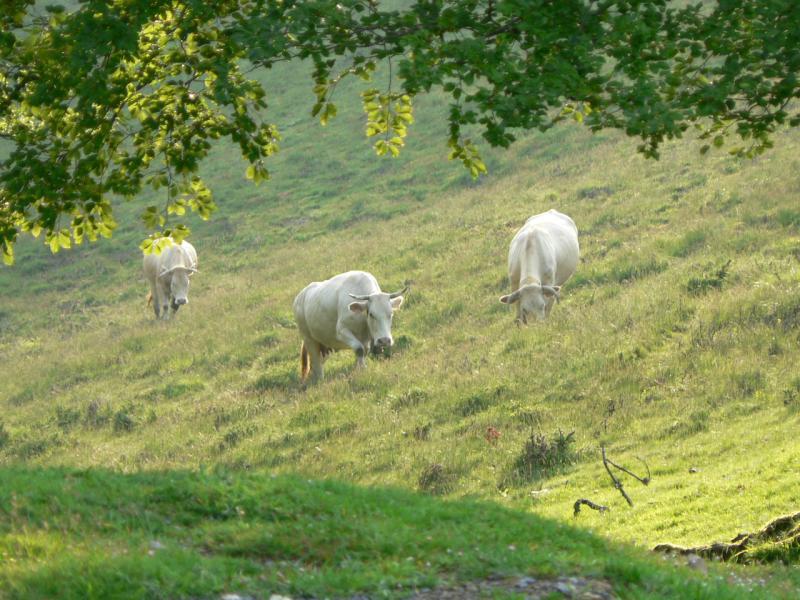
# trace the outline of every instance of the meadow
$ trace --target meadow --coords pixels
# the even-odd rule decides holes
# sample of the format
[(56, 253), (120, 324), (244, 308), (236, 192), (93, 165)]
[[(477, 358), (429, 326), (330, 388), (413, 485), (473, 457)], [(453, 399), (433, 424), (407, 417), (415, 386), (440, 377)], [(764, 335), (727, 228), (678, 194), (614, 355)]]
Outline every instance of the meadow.
[[(303, 78), (285, 70), (274, 73), (270, 111), (285, 136), (269, 182), (257, 187), (244, 179), (244, 165), (222, 147), (204, 168), (221, 209), (209, 223), (191, 222), (200, 263), (187, 306), (170, 322), (156, 322), (146, 305), (134, 205), (120, 208), (126, 220), (111, 240), (51, 256), (38, 242), (21, 242), (16, 267), (0, 270), (0, 557), (0, 597), (205, 597), (236, 590), (269, 598), (269, 590), (315, 596), (402, 595), (420, 587), (497, 575), (581, 573), (609, 581), (621, 597), (793, 597), (800, 586), (797, 544), (777, 548), (778, 561), (766, 566), (709, 565), (708, 575), (649, 554), (657, 542), (697, 545), (756, 530), (775, 516), (799, 510), (800, 339), (800, 135), (781, 131), (771, 152), (751, 161), (734, 158), (718, 149), (701, 156), (696, 139), (670, 143), (657, 163), (637, 156), (635, 142), (615, 133), (589, 134), (576, 124), (524, 135), (506, 152), (485, 151), (490, 176), (476, 181), (458, 164), (447, 162), (442, 104), (434, 97), (419, 98), (407, 147), (398, 159), (377, 159), (362, 131), (363, 117), (343, 88), (340, 115), (324, 129), (307, 116), (313, 99)], [(292, 321), (291, 300), (306, 284), (352, 268), (373, 272), (386, 290), (412, 286), (394, 322), (395, 349), (355, 372), (353, 353), (340, 352), (327, 361), (325, 381), (304, 391), (299, 382), (299, 336)], [(548, 321), (518, 328), (498, 296), (508, 292), (506, 257), (510, 238), (528, 216), (553, 207), (571, 215), (578, 225), (583, 259)], [(632, 508), (613, 487), (601, 461), (601, 446), (616, 463), (652, 478), (647, 487), (625, 477)], [(584, 497), (610, 508), (603, 515), (585, 508), (574, 518), (573, 502)]]

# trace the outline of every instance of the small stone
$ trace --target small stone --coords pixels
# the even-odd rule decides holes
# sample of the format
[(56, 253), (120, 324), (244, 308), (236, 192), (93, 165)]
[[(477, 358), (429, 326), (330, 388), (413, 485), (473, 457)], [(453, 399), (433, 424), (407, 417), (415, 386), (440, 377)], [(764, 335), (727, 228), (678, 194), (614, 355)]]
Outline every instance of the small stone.
[(149, 545), (150, 549), (154, 551), (156, 550), (160, 550), (165, 548), (165, 545), (160, 542), (161, 541), (156, 540), (152, 540)]
[(519, 589), (523, 589), (535, 584), (537, 582), (536, 578), (530, 577), (520, 577), (515, 584), (515, 588)]
[(708, 572), (708, 568), (705, 560), (701, 557), (695, 554), (687, 555), (687, 565), (691, 568), (699, 571), (705, 574), (709, 573)]
[(570, 596), (574, 591), (574, 587), (565, 582), (560, 581), (555, 584), (556, 591), (557, 590), (566, 596)]
[(690, 467), (688, 471), (690, 473), (698, 473), (699, 471), (699, 469), (695, 467)]

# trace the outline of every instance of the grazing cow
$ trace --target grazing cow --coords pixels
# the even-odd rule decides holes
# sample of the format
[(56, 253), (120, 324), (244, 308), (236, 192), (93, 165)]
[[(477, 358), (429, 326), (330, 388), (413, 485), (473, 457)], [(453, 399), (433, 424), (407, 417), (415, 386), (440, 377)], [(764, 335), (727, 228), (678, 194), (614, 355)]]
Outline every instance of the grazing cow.
[(361, 271), (349, 271), (322, 282), (309, 283), (296, 297), (293, 303), (295, 318), (303, 340), (301, 347), (301, 379), (304, 383), (310, 371), (313, 382), (323, 378), (323, 363), (327, 355), (333, 351), (349, 348), (355, 352), (358, 367), (365, 367), (365, 358), (370, 348), (381, 349), (393, 346), (391, 327), (393, 312), (401, 306), (406, 289), (391, 294), (382, 292), (375, 277), (369, 273)]
[(577, 267), (579, 256), (578, 231), (574, 222), (569, 216), (552, 209), (546, 212), (530, 217), (513, 238), (509, 249), (508, 266), (512, 293), (501, 297), (500, 302), (507, 304), (517, 303), (517, 323), (526, 323), (530, 314), (541, 320), (545, 319), (549, 314), (553, 304), (559, 297), (560, 288), (572, 275)]
[(163, 248), (160, 254), (153, 253), (144, 255), (143, 264), (144, 273), (151, 289), (148, 300), (153, 302), (153, 306), (156, 318), (168, 319), (183, 305), (188, 303), (188, 293), (191, 274), (197, 273), (197, 255), (194, 247), (188, 241), (183, 241), (179, 244), (173, 243)]

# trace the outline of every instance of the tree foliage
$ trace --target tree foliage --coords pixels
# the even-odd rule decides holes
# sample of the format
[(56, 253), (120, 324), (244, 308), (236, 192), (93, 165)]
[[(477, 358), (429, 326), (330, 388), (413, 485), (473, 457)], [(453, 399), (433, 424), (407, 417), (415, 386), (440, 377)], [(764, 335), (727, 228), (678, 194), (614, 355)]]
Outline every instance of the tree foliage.
[(475, 142), (465, 132), (477, 132), (492, 146), (508, 147), (519, 130), (546, 129), (567, 118), (581, 122), (591, 129), (616, 128), (641, 139), (640, 152), (656, 158), (660, 144), (696, 126), (709, 145), (720, 146), (730, 132), (743, 141), (730, 152), (750, 156), (770, 147), (770, 135), (785, 122), (796, 127), (800, 118), (790, 103), (797, 97), (800, 62), (800, 4), (793, 0), (678, 2), (663, 0), (409, 0), (392, 9), (374, 0), (84, 0), (71, 10), (27, 0), (3, 0), (0, 21), (0, 135), (12, 148), (0, 166), (0, 242), (6, 262), (13, 262), (13, 245), (20, 232), (43, 233), (52, 250), (111, 234), (115, 226), (112, 199), (134, 197), (146, 187), (164, 190), (164, 203), (143, 208), (142, 219), (156, 236), (184, 237), (189, 230), (167, 218), (191, 210), (206, 218), (216, 209), (210, 190), (198, 176), (198, 167), (216, 140), (230, 138), (248, 163), (246, 177), (258, 181), (269, 177), (265, 160), (278, 149), (279, 131), (267, 121), (267, 92), (251, 74), (294, 59), (313, 62), (314, 115), (324, 124), (337, 113), (331, 96), (341, 78), (355, 76), (370, 82), (377, 67), (389, 70), (388, 87), (379, 89), (370, 83), (362, 93), (367, 135), (376, 136), (376, 153), (397, 156), (413, 118), (413, 96), (438, 88), (449, 96), (449, 157), (462, 161), (475, 177), (486, 171)]

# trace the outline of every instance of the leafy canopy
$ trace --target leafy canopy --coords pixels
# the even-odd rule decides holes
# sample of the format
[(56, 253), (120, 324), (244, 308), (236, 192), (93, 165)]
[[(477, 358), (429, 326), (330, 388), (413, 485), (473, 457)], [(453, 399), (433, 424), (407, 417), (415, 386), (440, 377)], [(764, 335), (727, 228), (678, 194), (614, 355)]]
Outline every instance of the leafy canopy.
[(72, 11), (56, 5), (41, 9), (34, 0), (3, 0), (0, 21), (0, 135), (11, 147), (0, 168), (0, 244), (6, 263), (13, 263), (13, 245), (20, 232), (43, 233), (52, 250), (111, 234), (116, 225), (112, 199), (136, 197), (145, 187), (164, 190), (164, 204), (143, 207), (142, 220), (157, 236), (185, 237), (189, 230), (169, 217), (191, 210), (207, 219), (216, 208), (210, 191), (197, 173), (215, 140), (229, 138), (249, 164), (245, 176), (257, 182), (269, 177), (265, 160), (278, 150), (279, 131), (267, 121), (266, 89), (250, 75), (284, 61), (304, 60), (313, 62), (314, 115), (324, 124), (337, 113), (331, 94), (343, 77), (356, 76), (370, 82), (377, 67), (388, 70), (388, 86), (367, 83), (362, 94), (367, 136), (375, 136), (378, 155), (397, 156), (413, 118), (412, 99), (436, 88), (449, 96), (449, 157), (461, 160), (475, 177), (486, 171), (475, 142), (465, 134), (476, 131), (492, 146), (508, 147), (518, 130), (547, 129), (563, 119), (575, 119), (594, 131), (613, 127), (643, 140), (638, 150), (657, 159), (660, 144), (695, 126), (710, 145), (721, 146), (729, 132), (743, 141), (730, 152), (750, 156), (770, 147), (770, 136), (781, 124), (798, 125), (800, 117), (790, 104), (798, 95), (797, 73), (800, 68), (800, 4), (794, 0), (723, 0), (691, 3), (662, 0), (410, 0), (393, 10), (374, 0), (84, 0)]

